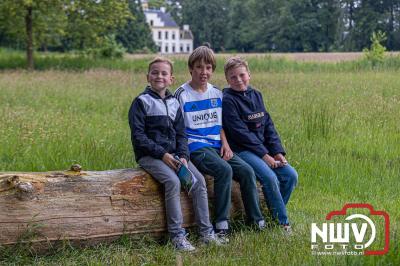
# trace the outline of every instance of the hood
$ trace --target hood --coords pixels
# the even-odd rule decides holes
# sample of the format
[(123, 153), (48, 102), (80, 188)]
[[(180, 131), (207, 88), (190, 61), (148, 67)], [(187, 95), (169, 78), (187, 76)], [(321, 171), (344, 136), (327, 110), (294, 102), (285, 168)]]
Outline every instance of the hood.
[(246, 96), (252, 93), (255, 90), (250, 86), (248, 86), (246, 91), (236, 91), (229, 87), (225, 88), (224, 87), (223, 93), (225, 94), (229, 94), (237, 96)]

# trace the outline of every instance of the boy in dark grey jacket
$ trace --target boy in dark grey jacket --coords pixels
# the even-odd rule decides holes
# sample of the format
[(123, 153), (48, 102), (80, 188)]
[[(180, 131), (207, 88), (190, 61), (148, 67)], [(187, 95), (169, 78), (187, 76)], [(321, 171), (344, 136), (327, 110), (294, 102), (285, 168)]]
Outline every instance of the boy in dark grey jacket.
[(277, 219), (286, 232), (291, 233), (291, 229), (287, 213), (286, 206), (298, 179), (297, 173), (294, 168), (289, 165), (285, 158), (285, 152), (283, 148), (278, 134), (270, 116), (266, 110), (261, 93), (255, 90), (249, 86), (250, 74), (247, 62), (238, 57), (234, 57), (227, 60), (224, 68), (226, 79), (230, 87), (225, 89), (222, 103), (223, 125), (227, 138), (231, 148), (235, 152), (254, 169), (256, 175), (262, 186), (264, 196), (273, 218)]
[[(195, 249), (187, 239), (185, 231), (182, 227), (183, 219), (180, 201), (181, 183), (175, 171), (181, 162), (193, 173), (197, 180), (191, 191), (196, 222), (199, 226), (201, 236), (200, 241), (205, 244), (214, 243), (218, 245), (223, 244), (222, 240), (214, 233), (209, 217), (207, 190), (204, 178), (189, 160), (189, 156), (183, 118), (178, 102), (166, 88), (172, 84), (174, 79), (172, 75), (173, 69), (172, 63), (168, 60), (163, 58), (156, 58), (149, 65), (147, 77), (149, 85), (132, 103), (129, 113), (129, 122), (131, 130), (131, 138), (137, 162), (159, 182), (165, 186), (165, 201), (168, 230), (175, 248), (182, 251), (191, 251)], [(174, 156), (178, 156), (180, 160), (175, 159)]]

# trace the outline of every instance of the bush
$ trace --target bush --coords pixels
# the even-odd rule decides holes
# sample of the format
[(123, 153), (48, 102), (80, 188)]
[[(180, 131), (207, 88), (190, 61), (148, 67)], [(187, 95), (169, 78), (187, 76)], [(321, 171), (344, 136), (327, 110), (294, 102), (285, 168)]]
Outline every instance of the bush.
[(372, 45), (371, 43), (370, 49), (366, 48), (363, 49), (364, 55), (366, 60), (368, 61), (374, 66), (378, 64), (383, 62), (385, 58), (385, 54), (386, 48), (381, 43), (385, 41), (387, 37), (385, 33), (380, 31), (376, 32), (373, 32), (372, 35), (371, 39)]
[(126, 50), (121, 44), (116, 42), (114, 34), (109, 36), (106, 36), (100, 47), (86, 49), (84, 52), (85, 55), (96, 58), (107, 58), (111, 59), (118, 58), (122, 58)]

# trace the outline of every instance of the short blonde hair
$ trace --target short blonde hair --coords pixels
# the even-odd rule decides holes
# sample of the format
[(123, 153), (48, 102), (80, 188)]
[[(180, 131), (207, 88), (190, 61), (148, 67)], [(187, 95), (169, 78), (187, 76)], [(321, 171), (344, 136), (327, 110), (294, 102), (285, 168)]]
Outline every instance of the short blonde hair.
[(157, 57), (155, 58), (149, 63), (148, 68), (148, 75), (150, 71), (152, 65), (156, 63), (165, 63), (169, 65), (171, 70), (171, 73), (169, 74), (173, 74), (173, 65), (172, 61), (166, 58), (162, 57)]
[(226, 78), (229, 70), (239, 67), (245, 67), (248, 73), (250, 73), (249, 67), (247, 61), (237, 56), (236, 57), (232, 57), (227, 60), (224, 66), (224, 70), (225, 76)]
[(216, 61), (215, 56), (213, 50), (206, 46), (198, 46), (190, 55), (188, 61), (188, 65), (189, 69), (193, 69), (194, 68), (194, 64), (199, 61), (201, 62), (202, 61), (207, 64), (211, 64), (212, 66), (212, 70), (215, 71), (216, 67)]

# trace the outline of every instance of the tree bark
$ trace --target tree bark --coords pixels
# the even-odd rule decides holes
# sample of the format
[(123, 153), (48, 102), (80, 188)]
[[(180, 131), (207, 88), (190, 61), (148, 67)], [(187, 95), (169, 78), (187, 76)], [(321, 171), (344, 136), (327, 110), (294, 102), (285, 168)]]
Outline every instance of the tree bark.
[(33, 35), (32, 10), (32, 6), (28, 6), (26, 10), (27, 12), (25, 18), (26, 31), (27, 37), (26, 42), (27, 48), (26, 46), (27, 56), (27, 67), (29, 70), (33, 70), (34, 66), (33, 57)]
[[(123, 169), (106, 171), (69, 171), (34, 173), (0, 173), (0, 245), (13, 245), (19, 243), (30, 243), (35, 251), (46, 250), (67, 240), (74, 245), (88, 245), (112, 241), (124, 234), (128, 235), (145, 234), (149, 233), (157, 235), (166, 232), (166, 225), (163, 190), (161, 185), (143, 171), (138, 169)], [(192, 204), (186, 193), (182, 191), (181, 196), (182, 209), (185, 227), (195, 225)], [(232, 212), (242, 212), (243, 208), (238, 185), (234, 184), (232, 196)], [(207, 181), (209, 200), (213, 199), (213, 183), (211, 177), (206, 177)]]

